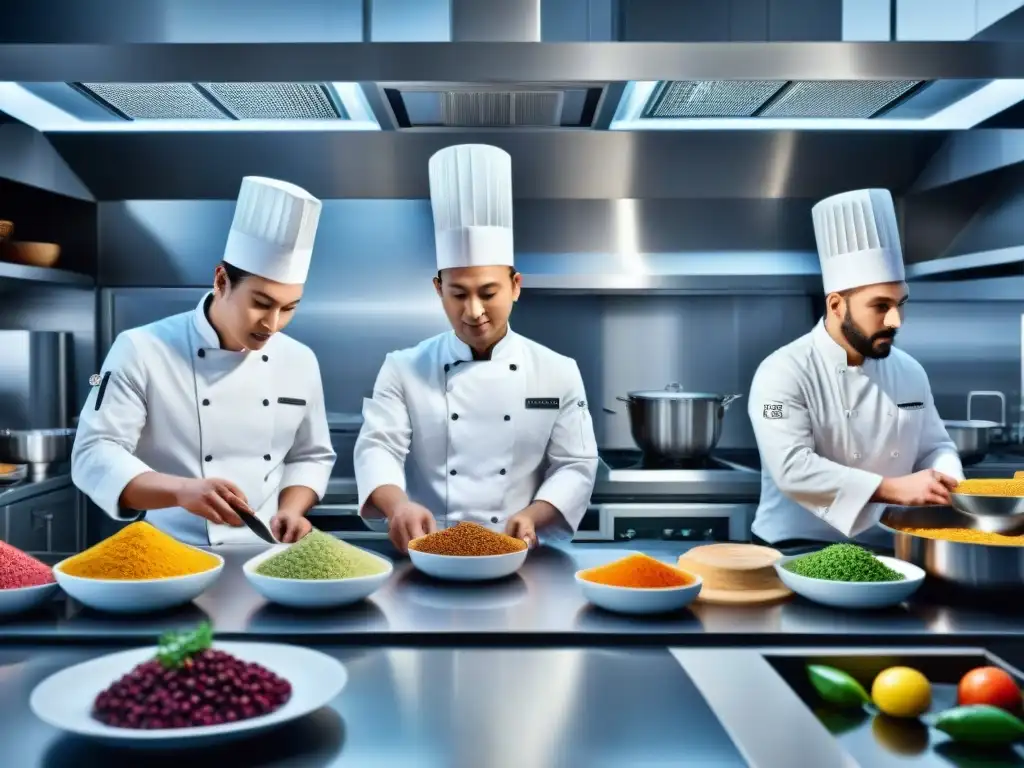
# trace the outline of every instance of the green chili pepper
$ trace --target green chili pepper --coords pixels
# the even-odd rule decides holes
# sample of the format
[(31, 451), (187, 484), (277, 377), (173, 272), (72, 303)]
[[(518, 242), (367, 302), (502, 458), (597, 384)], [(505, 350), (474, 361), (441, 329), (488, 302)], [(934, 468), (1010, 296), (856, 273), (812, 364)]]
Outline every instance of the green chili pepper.
[(932, 726), (947, 734), (955, 740), (977, 744), (1006, 745), (1024, 738), (1024, 722), (1012, 714), (995, 706), (987, 705), (969, 705), (954, 708), (941, 712), (933, 719)]
[(834, 705), (845, 707), (857, 707), (870, 702), (870, 698), (862, 685), (855, 679), (845, 672), (831, 667), (820, 665), (808, 665), (808, 672), (811, 683), (820, 696), (827, 702)]

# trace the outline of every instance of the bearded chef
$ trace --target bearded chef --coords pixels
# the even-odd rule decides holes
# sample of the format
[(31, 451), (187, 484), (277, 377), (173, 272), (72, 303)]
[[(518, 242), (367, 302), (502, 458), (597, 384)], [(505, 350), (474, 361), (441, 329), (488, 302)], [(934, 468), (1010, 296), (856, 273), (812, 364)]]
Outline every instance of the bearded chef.
[(249, 544), (262, 542), (242, 523), (237, 510), (254, 512), (283, 543), (295, 541), (311, 529), (305, 513), (323, 496), (336, 457), (331, 445), (318, 363), (311, 349), (280, 332), (292, 319), (303, 294), (322, 203), (298, 186), (269, 178), (244, 177), (222, 261), (216, 268), (212, 292), (206, 294), (195, 309), (117, 335), (81, 413), (72, 456), (72, 477), (75, 485), (111, 517), (128, 522), (142, 511), (149, 522), (187, 543), (199, 545)]
[(363, 401), (364, 423), (355, 446), (354, 461), (361, 514), (371, 527), (387, 527), (392, 543), (403, 552), (411, 539), (462, 521), (471, 521), (537, 545), (539, 530), (562, 536), (574, 534), (588, 505), (597, 469), (596, 442), (580, 371), (574, 361), (513, 332), (508, 321), (522, 281), (513, 264), (511, 157), (501, 149), (484, 145), (460, 145), (440, 150), (429, 161), (429, 181), (436, 235), (437, 276), (433, 283), (453, 330), (386, 356), (371, 398)]
[(876, 525), (886, 505), (948, 505), (952, 488), (964, 477), (958, 453), (937, 412), (927, 375), (919, 363), (893, 345), (908, 295), (892, 194), (882, 188), (847, 192), (823, 200), (811, 209), (826, 298), (826, 315), (813, 330), (773, 353), (760, 364), (751, 386), (749, 413), (762, 461), (762, 492), (753, 527), (754, 536), (773, 545), (854, 539), (871, 544), (889, 544), (892, 538)]

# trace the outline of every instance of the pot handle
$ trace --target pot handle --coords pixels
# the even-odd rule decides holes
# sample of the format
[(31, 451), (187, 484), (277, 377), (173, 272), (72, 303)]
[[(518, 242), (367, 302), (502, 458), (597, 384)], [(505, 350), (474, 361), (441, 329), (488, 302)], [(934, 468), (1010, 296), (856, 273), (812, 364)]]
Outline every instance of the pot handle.
[(602, 408), (603, 412), (607, 414), (613, 415), (617, 415), (618, 412), (612, 409), (605, 407)]
[(740, 394), (735, 394), (733, 395), (729, 395), (724, 397), (722, 404), (723, 409), (727, 408), (736, 400), (743, 396)]
[(627, 403), (627, 404), (631, 402), (632, 401), (628, 398), (620, 396), (616, 396), (616, 399), (623, 402)]
[(672, 392), (680, 392), (684, 390), (681, 384), (677, 382), (673, 382), (665, 386), (665, 391)]

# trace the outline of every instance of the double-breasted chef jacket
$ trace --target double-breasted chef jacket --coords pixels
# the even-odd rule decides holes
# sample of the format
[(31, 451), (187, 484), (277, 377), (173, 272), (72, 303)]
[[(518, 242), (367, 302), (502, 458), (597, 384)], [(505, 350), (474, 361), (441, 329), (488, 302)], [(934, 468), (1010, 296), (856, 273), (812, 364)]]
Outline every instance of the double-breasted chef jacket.
[(886, 359), (866, 358), (861, 366), (849, 366), (845, 350), (830, 337), (822, 321), (810, 332), (773, 353), (761, 363), (753, 379), (748, 407), (762, 462), (762, 493), (752, 532), (769, 543), (793, 539), (836, 541), (859, 537), (865, 544), (892, 540), (877, 524), (886, 505), (869, 502), (884, 477), (898, 477), (931, 467), (958, 480), (964, 477), (959, 455), (936, 410), (928, 378), (918, 361), (894, 346)]
[(510, 516), (537, 500), (547, 501), (559, 510), (563, 519), (547, 533), (562, 536), (574, 534), (589, 504), (597, 469), (597, 448), (582, 379), (576, 362), (509, 330), (494, 348), (490, 360), (474, 361), (471, 349), (452, 332), (442, 333), (413, 347), (388, 354), (377, 378), (372, 399), (364, 399), (362, 429), (355, 445), (354, 462), (361, 515), (371, 528), (387, 528), (379, 510), (367, 503), (371, 494), (382, 485), (394, 485), (406, 491), (410, 499), (430, 509), (442, 528), (467, 520), (501, 532)]
[[(279, 491), (290, 486), (306, 486), (323, 498), (336, 457), (331, 445), (318, 363), (312, 349), (281, 333), (274, 334), (261, 351), (224, 351), (205, 313), (212, 294), (208, 293), (195, 309), (119, 334), (105, 359), (98, 386), (93, 387), (81, 414), (72, 456), (72, 477), (76, 486), (109, 515), (120, 520), (135, 518), (137, 513), (119, 508), (119, 497), (130, 480), (150, 470), (189, 478), (218, 477), (237, 484), (260, 519), (268, 524), (277, 511)], [(262, 542), (247, 528), (213, 524), (179, 507), (147, 512), (146, 520), (182, 541), (196, 545), (249, 544)]]

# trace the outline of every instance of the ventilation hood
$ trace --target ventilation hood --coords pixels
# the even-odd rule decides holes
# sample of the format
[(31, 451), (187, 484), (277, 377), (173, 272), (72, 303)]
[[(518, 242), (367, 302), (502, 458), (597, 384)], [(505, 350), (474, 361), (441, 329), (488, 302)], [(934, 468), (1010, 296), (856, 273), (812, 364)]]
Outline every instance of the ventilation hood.
[[(104, 17), (104, 25), (88, 27), (74, 11), (76, 0), (52, 0), (68, 9), (67, 21), (36, 18), (24, 31), (6, 29), (0, 47), (0, 110), (44, 132), (280, 130), (350, 131), (605, 130), (954, 130), (970, 128), (1024, 99), (1024, 48), (1018, 40), (987, 40), (963, 43), (718, 43), (548, 42), (541, 30), (541, 0), (504, 0), (499, 4), (467, 0), (423, 0), (417, 7), (444, 5), (447, 30), (443, 42), (376, 42), (379, 15), (412, 6), (394, 2), (314, 3), (322, 15), (345, 4), (355, 16), (349, 31), (297, 30), (269, 17), (259, 28), (225, 10), (201, 30), (191, 22), (170, 30), (171, 0), (153, 0), (152, 29), (141, 23), (149, 4), (138, 4), (140, 18)], [(412, 30), (402, 40), (419, 39)]]

